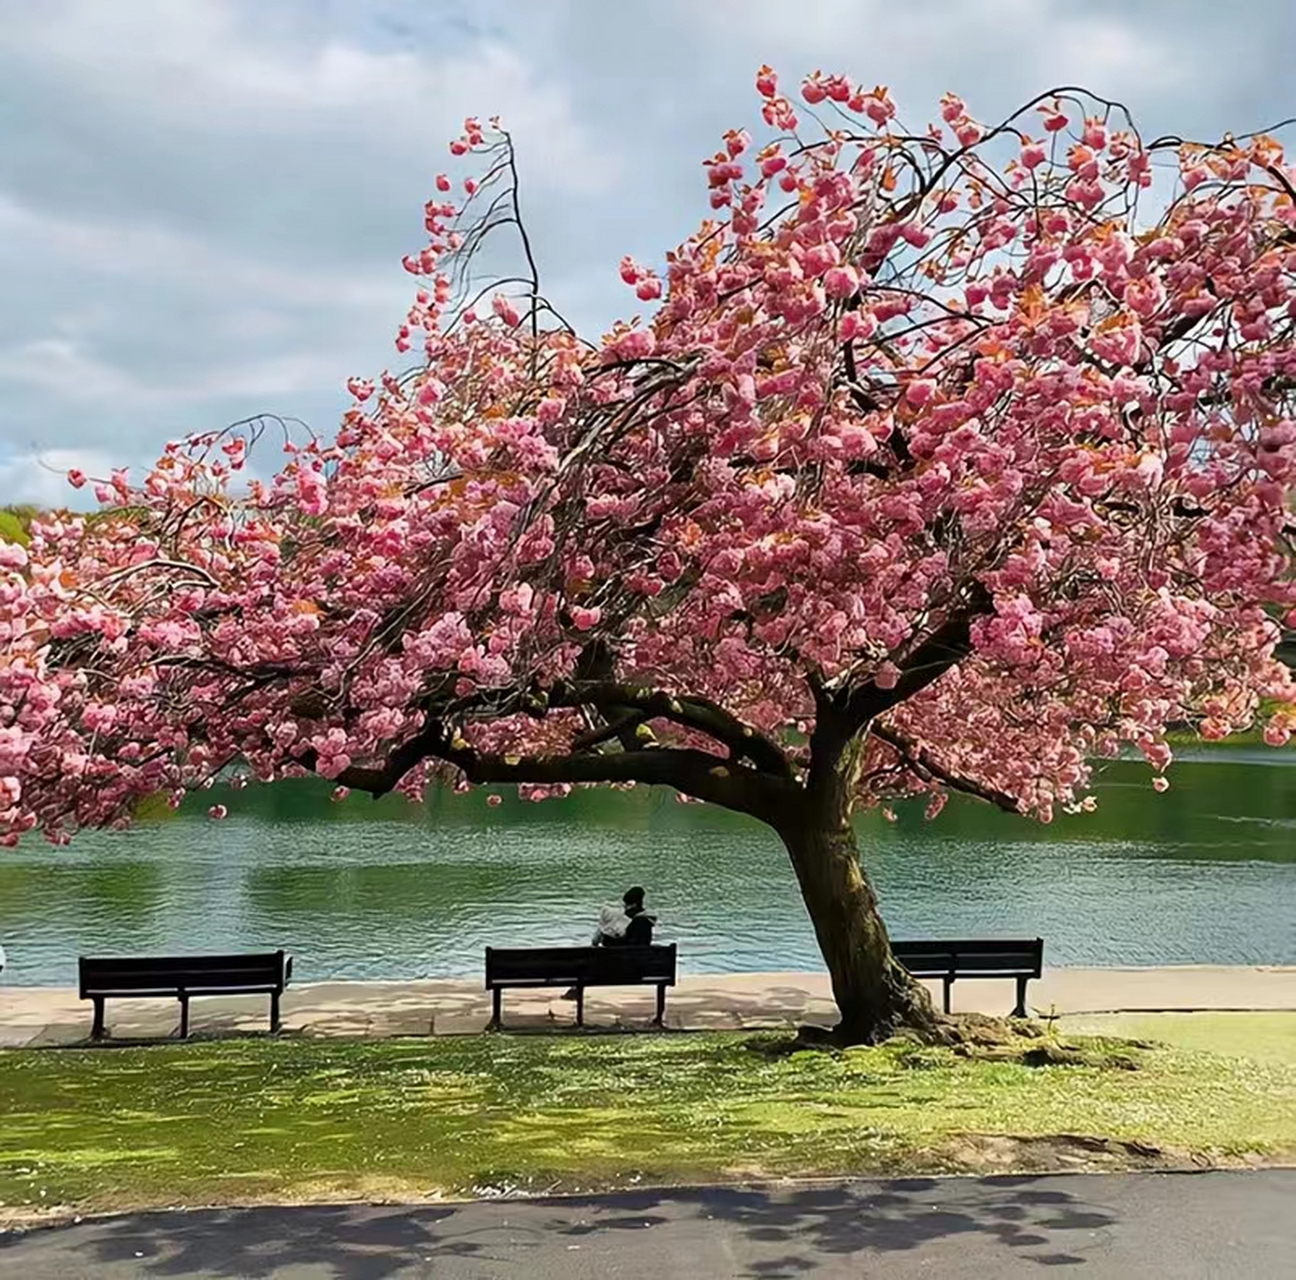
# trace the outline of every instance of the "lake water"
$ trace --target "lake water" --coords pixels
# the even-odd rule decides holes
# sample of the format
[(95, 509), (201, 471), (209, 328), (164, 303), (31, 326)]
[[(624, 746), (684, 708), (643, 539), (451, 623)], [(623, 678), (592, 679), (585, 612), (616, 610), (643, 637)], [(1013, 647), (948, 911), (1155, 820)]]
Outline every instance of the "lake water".
[[(538, 806), (509, 798), (489, 809), (483, 795), (435, 795), (421, 808), (396, 798), (328, 803), (328, 786), (312, 781), (232, 792), (215, 789), (190, 809), (151, 815), (127, 833), (85, 833), (61, 851), (34, 840), (0, 854), (0, 937), (11, 957), (5, 983), (75, 985), (78, 954), (289, 949), (297, 981), (479, 974), (484, 945), (585, 942), (600, 903), (641, 882), (662, 919), (661, 938), (680, 942), (680, 969), (690, 972), (821, 968), (813, 937), (784, 852), (774, 836), (755, 822), (653, 792), (588, 792)], [(1259, 749), (1206, 751), (1172, 765), (1172, 790), (1156, 795), (1144, 765), (1116, 761), (1104, 771), (1098, 813), (1062, 818), (1049, 828), (969, 802), (953, 802), (934, 823), (903, 807), (895, 825), (872, 813), (860, 820), (861, 848), (894, 936), (1041, 935), (1048, 963), (1077, 966), (1207, 963), (1296, 963), (1296, 754)], [(207, 820), (204, 808), (219, 800), (232, 811), (224, 823)]]

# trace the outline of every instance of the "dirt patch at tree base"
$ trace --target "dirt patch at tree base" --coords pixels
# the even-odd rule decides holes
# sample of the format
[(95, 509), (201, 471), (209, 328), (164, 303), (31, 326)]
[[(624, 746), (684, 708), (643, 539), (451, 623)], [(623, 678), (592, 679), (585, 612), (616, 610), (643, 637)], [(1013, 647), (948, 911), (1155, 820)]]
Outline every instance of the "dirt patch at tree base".
[(1291, 1166), (1296, 1153), (1275, 1154), (1202, 1152), (1092, 1135), (1068, 1134), (1022, 1136), (998, 1134), (967, 1134), (954, 1136), (944, 1144), (940, 1154), (950, 1162), (946, 1171), (985, 1175), (1023, 1173), (1130, 1172), (1182, 1172)]

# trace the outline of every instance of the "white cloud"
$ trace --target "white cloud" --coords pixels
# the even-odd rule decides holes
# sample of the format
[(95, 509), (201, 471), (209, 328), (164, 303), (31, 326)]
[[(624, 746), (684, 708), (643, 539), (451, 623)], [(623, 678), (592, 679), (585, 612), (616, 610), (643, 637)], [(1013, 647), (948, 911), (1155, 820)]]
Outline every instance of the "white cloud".
[(204, 294), (266, 296), (282, 304), (339, 305), (351, 307), (386, 306), (389, 311), (409, 294), (408, 286), (393, 269), (386, 279), (370, 271), (341, 274), (337, 272), (318, 273), (239, 253), (198, 236), (151, 223), (81, 219), (39, 212), (0, 192), (0, 234), (5, 240), (0, 255), (15, 256), (36, 251), (51, 254), (63, 267), (106, 276), (155, 277), (171, 286), (180, 285)]
[(430, 126), (439, 128), (443, 145), (469, 113), (501, 114), (515, 128), (538, 162), (536, 179), (568, 189), (601, 189), (616, 178), (613, 157), (598, 153), (562, 87), (543, 79), (518, 51), (487, 41), (456, 56), (438, 56), (435, 51), (369, 50), (333, 37), (314, 42), (300, 30), (277, 31), (257, 24), (250, 12), (226, 0), (44, 0), (37, 4), (8, 0), (0, 40), (7, 58), (34, 68), (39, 75), (75, 80), (76, 91), (146, 127), (182, 133), (193, 146), (231, 135), (261, 144), (273, 141), (318, 147), (322, 139), (364, 138), (365, 148), (342, 145), (335, 158), (360, 181), (369, 165), (416, 157), (404, 147), (425, 140)]
[[(696, 14), (715, 33), (757, 51), (777, 69), (786, 68), (793, 88), (804, 72), (815, 68), (874, 76), (892, 85), (919, 86), (929, 94), (952, 90), (972, 99), (974, 87), (989, 81), (992, 89), (1023, 84), (1037, 92), (1054, 84), (1079, 82), (1101, 93), (1152, 92), (1190, 81), (1197, 64), (1172, 24), (1140, 25), (1135, 6), (1107, 14), (1092, 5), (1077, 16), (1075, 5), (1058, 0), (884, 0), (814, 0), (792, 5), (776, 0), (712, 0)], [(900, 102), (901, 109), (935, 111), (935, 96), (928, 101)]]
[(34, 340), (0, 352), (0, 380), (38, 388), (54, 398), (79, 403), (91, 403), (107, 400), (137, 404), (149, 398), (148, 390), (127, 374), (85, 353), (73, 342), (63, 338), (46, 338)]
[(335, 379), (339, 365), (333, 354), (289, 353), (241, 363), (227, 368), (213, 367), (199, 379), (143, 382), (124, 370), (96, 358), (65, 338), (39, 339), (8, 350), (0, 350), (0, 379), (39, 388), (55, 400), (78, 405), (111, 402), (120, 409), (139, 410), (205, 402), (220, 397), (246, 397), (250, 400), (299, 393), (325, 386)]

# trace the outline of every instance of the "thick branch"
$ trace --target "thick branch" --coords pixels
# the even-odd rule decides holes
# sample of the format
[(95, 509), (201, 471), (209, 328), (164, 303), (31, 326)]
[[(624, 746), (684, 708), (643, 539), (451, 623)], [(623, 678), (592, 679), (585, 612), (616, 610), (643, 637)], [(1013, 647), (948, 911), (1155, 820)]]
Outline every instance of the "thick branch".
[[(428, 721), (418, 734), (393, 749), (381, 766), (350, 765), (334, 778), (338, 784), (354, 790), (366, 792), (376, 799), (391, 792), (408, 773), (424, 760), (437, 756), (445, 740), (443, 729), (439, 722)], [(314, 748), (308, 748), (297, 757), (298, 764), (313, 771), (318, 765), (318, 754)]]
[(872, 680), (857, 686), (834, 687), (814, 676), (809, 680), (816, 707), (815, 727), (810, 738), (810, 764), (806, 790), (824, 804), (839, 804), (843, 795), (853, 790), (853, 782), (842, 776), (843, 765), (849, 765), (853, 753), (849, 749), (861, 731), (883, 713), (926, 688), (970, 653), (972, 619), (994, 607), (989, 593), (978, 583), (974, 583), (968, 599), (951, 612), (938, 628), (909, 655), (893, 688), (882, 688)]
[(1010, 794), (954, 773), (943, 766), (928, 753), (892, 729), (874, 723), (870, 728), (870, 733), (888, 744), (901, 754), (910, 768), (925, 780), (930, 776), (951, 789), (976, 797), (1011, 813), (1021, 813), (1021, 808), (1017, 799)]
[(972, 650), (971, 627), (974, 618), (989, 612), (994, 607), (989, 593), (977, 583), (968, 603), (954, 611), (905, 661), (899, 678), (892, 688), (884, 689), (872, 681), (851, 690), (840, 707), (841, 726), (849, 738), (876, 717), (920, 692), (965, 658)]
[(677, 696), (668, 692), (632, 685), (606, 682), (594, 684), (572, 684), (556, 688), (550, 698), (550, 706), (590, 706), (605, 712), (611, 711), (623, 718), (628, 711), (641, 712), (643, 720), (662, 719), (705, 734), (728, 748), (734, 760), (748, 759), (760, 771), (790, 782), (794, 775), (786, 754), (777, 744), (708, 698), (692, 695)]
[[(393, 790), (403, 777), (424, 760), (433, 759), (454, 765), (472, 783), (559, 785), (565, 784), (631, 782), (664, 786), (771, 823), (785, 802), (784, 785), (764, 774), (706, 752), (690, 749), (624, 751), (605, 754), (575, 754), (548, 756), (520, 756), (480, 753), (447, 732), (441, 722), (429, 721), (422, 731), (393, 750), (380, 767), (350, 766), (335, 777), (338, 784), (379, 797)], [(312, 748), (297, 758), (304, 767), (314, 770), (319, 759)]]

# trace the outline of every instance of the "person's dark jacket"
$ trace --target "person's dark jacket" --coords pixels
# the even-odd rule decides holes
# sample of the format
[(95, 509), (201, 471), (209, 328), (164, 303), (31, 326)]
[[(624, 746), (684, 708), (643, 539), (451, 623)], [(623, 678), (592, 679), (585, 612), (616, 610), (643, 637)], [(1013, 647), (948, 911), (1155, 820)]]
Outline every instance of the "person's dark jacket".
[(651, 944), (655, 918), (646, 912), (641, 912), (630, 918), (621, 945), (634, 946), (647, 946)]

